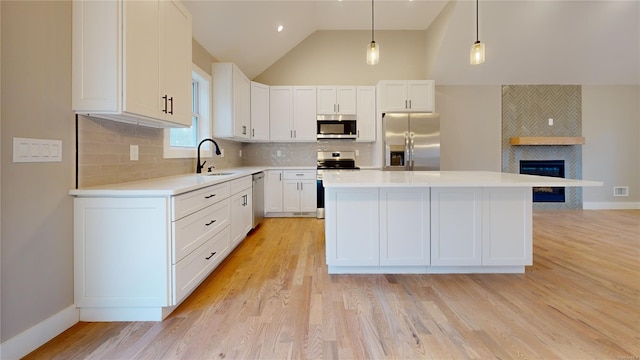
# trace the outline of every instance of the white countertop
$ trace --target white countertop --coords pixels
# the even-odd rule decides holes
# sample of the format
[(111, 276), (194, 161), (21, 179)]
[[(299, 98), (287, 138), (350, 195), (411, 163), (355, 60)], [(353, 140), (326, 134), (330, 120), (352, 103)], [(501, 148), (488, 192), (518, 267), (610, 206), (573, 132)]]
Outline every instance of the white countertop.
[(527, 175), (508, 173), (476, 171), (393, 171), (368, 170), (358, 171), (337, 171), (325, 172), (323, 176), (323, 185), (328, 188), (363, 187), (530, 187), (540, 187), (544, 186), (561, 187), (602, 186), (603, 182)]
[(198, 174), (186, 174), (140, 181), (105, 185), (70, 190), (69, 194), (74, 196), (83, 197), (124, 197), (143, 196), (148, 197), (171, 196), (199, 189), (208, 186), (214, 185), (239, 178), (266, 170), (316, 170), (316, 166), (260, 166), (256, 167), (245, 167), (222, 169), (215, 169), (214, 173), (225, 173), (230, 175), (213, 176), (206, 173)]

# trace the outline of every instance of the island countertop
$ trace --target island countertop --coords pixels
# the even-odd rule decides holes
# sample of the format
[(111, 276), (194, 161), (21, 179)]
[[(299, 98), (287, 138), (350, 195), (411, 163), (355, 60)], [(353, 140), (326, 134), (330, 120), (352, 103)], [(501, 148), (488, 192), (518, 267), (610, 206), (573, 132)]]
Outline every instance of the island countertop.
[(546, 186), (559, 187), (603, 186), (603, 182), (520, 174), (483, 171), (397, 171), (363, 170), (358, 171), (346, 170), (326, 172), (323, 176), (323, 186), (330, 188), (335, 187), (339, 188), (352, 187), (542, 187)]

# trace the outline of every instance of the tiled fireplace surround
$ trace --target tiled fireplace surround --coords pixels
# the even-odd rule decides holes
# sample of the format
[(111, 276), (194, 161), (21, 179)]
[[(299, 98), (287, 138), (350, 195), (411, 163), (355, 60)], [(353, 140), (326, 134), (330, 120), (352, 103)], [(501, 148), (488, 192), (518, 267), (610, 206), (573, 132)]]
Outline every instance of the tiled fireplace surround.
[[(580, 137), (582, 132), (582, 93), (581, 86), (573, 85), (504, 85), (502, 89), (502, 172), (519, 173), (520, 160), (565, 160), (565, 177), (575, 179), (582, 179), (582, 150), (580, 145), (523, 145), (515, 146), (510, 144), (510, 137)], [(534, 203), (534, 209), (582, 209), (582, 192), (580, 187), (570, 187), (566, 189), (566, 198), (564, 203)], [(549, 126), (549, 118), (553, 119), (553, 126)]]
[[(582, 150), (580, 146), (511, 146), (508, 139), (518, 136), (581, 136), (581, 86), (568, 85), (510, 85), (502, 87), (502, 172), (519, 173), (519, 160), (565, 160), (565, 177), (577, 179), (582, 178)], [(163, 133), (162, 129), (155, 129), (80, 116), (78, 126), (79, 150), (78, 183), (80, 187), (149, 179), (192, 172), (195, 168), (195, 159), (162, 159)], [(316, 150), (359, 150), (358, 164), (371, 164), (376, 147), (371, 143), (355, 143), (351, 141), (343, 141), (312, 143), (269, 143), (243, 144), (236, 142), (217, 139), (228, 155), (223, 158), (218, 157), (210, 161), (220, 168), (240, 166), (268, 165), (285, 166), (315, 166)], [(582, 209), (582, 194), (580, 188), (567, 188), (565, 203), (535, 203), (533, 208), (554, 209)], [(140, 160), (136, 162), (129, 161), (129, 144), (139, 144)], [(554, 118), (554, 126), (548, 126), (548, 118)], [(241, 149), (244, 156), (238, 156)], [(279, 150), (282, 156), (276, 156)]]

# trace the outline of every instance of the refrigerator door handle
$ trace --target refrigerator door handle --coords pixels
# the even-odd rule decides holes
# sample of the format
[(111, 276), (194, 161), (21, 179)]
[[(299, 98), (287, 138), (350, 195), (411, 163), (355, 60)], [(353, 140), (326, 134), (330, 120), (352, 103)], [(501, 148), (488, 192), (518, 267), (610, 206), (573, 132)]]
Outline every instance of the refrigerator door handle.
[(414, 141), (414, 137), (415, 135), (412, 131), (409, 135), (410, 141), (409, 139), (410, 153), (410, 170), (414, 170), (414, 158), (415, 152), (414, 145), (415, 147)]
[(404, 160), (405, 170), (410, 170), (410, 165), (411, 159), (410, 161), (411, 156), (411, 152), (409, 139), (409, 135), (406, 131), (404, 134), (405, 146), (405, 150), (404, 152), (405, 158)]

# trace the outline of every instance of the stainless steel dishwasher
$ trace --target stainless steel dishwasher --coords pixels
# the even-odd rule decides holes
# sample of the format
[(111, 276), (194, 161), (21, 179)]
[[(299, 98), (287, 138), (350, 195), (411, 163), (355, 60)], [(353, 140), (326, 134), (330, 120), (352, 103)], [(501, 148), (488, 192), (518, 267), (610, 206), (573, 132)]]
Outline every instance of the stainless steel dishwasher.
[(254, 229), (263, 221), (264, 217), (264, 172), (254, 173), (253, 176), (252, 198), (253, 204), (253, 219), (252, 228)]

